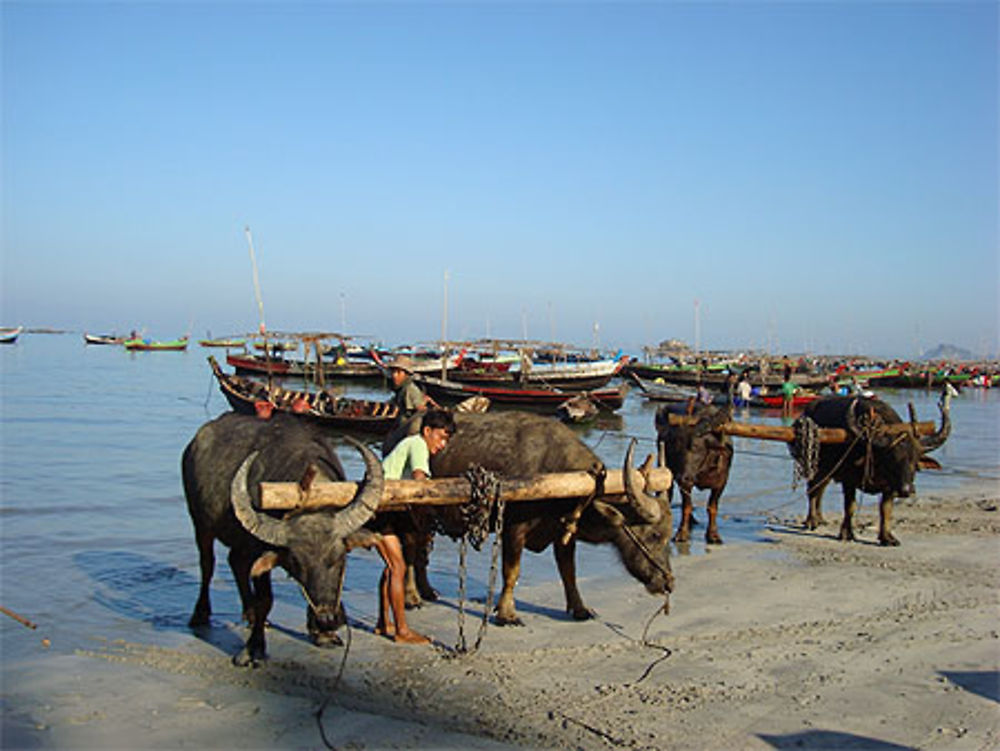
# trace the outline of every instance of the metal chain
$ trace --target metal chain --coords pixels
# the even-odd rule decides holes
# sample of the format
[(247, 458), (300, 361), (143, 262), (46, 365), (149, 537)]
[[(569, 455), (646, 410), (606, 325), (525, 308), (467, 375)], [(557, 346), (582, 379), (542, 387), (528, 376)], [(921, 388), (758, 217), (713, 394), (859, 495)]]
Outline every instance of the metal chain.
[[(470, 481), (470, 500), (460, 508), (464, 530), (459, 547), (459, 588), (458, 623), (459, 639), (454, 651), (459, 654), (471, 654), (478, 650), (484, 637), (493, 603), (498, 565), (505, 502), (500, 501), (500, 479), (498, 474), (488, 471), (478, 465), (471, 465), (464, 475)], [(468, 649), (464, 630), (467, 570), (467, 546), (470, 542), (478, 552), (490, 533), (494, 534), (487, 594), (476, 640), (471, 650)]]
[(801, 415), (793, 424), (794, 439), (789, 445), (789, 451), (794, 461), (792, 488), (796, 489), (800, 481), (804, 480), (807, 482), (815, 476), (818, 470), (819, 460), (819, 428), (816, 422), (806, 415)]

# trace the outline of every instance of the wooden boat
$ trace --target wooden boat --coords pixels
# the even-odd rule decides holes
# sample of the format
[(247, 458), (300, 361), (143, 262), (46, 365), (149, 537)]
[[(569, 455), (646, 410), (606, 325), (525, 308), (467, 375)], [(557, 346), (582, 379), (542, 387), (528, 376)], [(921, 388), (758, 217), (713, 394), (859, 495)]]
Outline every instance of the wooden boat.
[(221, 338), (213, 339), (202, 339), (198, 341), (200, 346), (208, 348), (241, 348), (246, 346), (246, 340), (241, 338)]
[(126, 337), (121, 337), (113, 335), (100, 335), (90, 334), (85, 332), (83, 336), (85, 344), (102, 345), (122, 345), (126, 341)]
[[(458, 402), (473, 396), (486, 396), (493, 404), (533, 408), (555, 413), (558, 407), (577, 392), (560, 389), (534, 386), (509, 388), (489, 385), (460, 383), (453, 381), (447, 381), (425, 375), (415, 374), (412, 378), (437, 401), (451, 403)], [(582, 392), (601, 409), (614, 411), (622, 407), (628, 388), (623, 384), (619, 387)]]
[(672, 402), (681, 403), (697, 397), (697, 389), (685, 387), (665, 382), (659, 382), (645, 379), (632, 372), (628, 377), (640, 387), (640, 392), (644, 398), (653, 401)]
[(15, 328), (0, 328), (0, 344), (11, 344), (15, 343), (18, 337), (23, 332), (23, 327), (20, 326)]
[[(295, 377), (315, 377), (317, 368), (315, 362), (298, 360), (288, 360), (278, 357), (265, 358), (264, 356), (239, 353), (228, 353), (226, 357), (227, 364), (234, 368), (237, 374), (246, 375), (273, 375)], [(383, 370), (373, 362), (349, 360), (343, 362), (334, 363), (324, 362), (322, 366), (323, 379), (377, 379), (383, 377)]]
[(274, 410), (298, 415), (332, 427), (382, 435), (388, 433), (396, 423), (399, 408), (390, 402), (344, 398), (336, 396), (327, 391), (301, 391), (284, 388), (273, 384), (269, 387), (265, 384), (249, 378), (225, 374), (214, 357), (210, 356), (208, 360), (222, 392), (234, 411), (246, 414), (257, 414), (257, 403), (262, 402), (272, 405)]
[(188, 337), (185, 336), (175, 340), (165, 341), (161, 341), (139, 338), (126, 340), (124, 343), (126, 349), (132, 351), (181, 351), (186, 350), (188, 343)]
[(488, 370), (466, 370), (459, 368), (449, 372), (449, 379), (457, 382), (488, 386), (512, 388), (528, 388), (551, 387), (569, 391), (578, 391), (599, 389), (608, 384), (610, 380), (621, 372), (628, 358), (582, 361), (538, 364), (532, 362), (526, 369), (523, 362), (520, 369), (504, 371)]
[[(697, 398), (697, 390), (668, 383), (659, 383), (641, 378), (635, 374), (631, 374), (631, 380), (639, 386), (642, 396), (651, 401), (681, 403)], [(771, 409), (783, 409), (783, 397), (780, 391), (764, 395), (756, 394), (752, 395), (748, 404), (737, 404), (737, 406), (746, 406), (754, 408)], [(792, 409), (800, 409), (819, 398), (820, 394), (809, 392), (804, 392), (793, 395)], [(712, 404), (725, 405), (728, 401), (729, 395), (717, 392), (712, 395)]]
[[(624, 372), (634, 374), (646, 380), (654, 380), (658, 378), (671, 383), (696, 387), (700, 382), (710, 389), (723, 391), (730, 374), (727, 369), (714, 369), (700, 370), (693, 366), (680, 366), (640, 364), (630, 363), (624, 367)], [(827, 385), (829, 377), (819, 374), (793, 372), (791, 379), (799, 388), (821, 389)], [(753, 386), (766, 386), (770, 388), (779, 388), (784, 380), (781, 370), (769, 372), (766, 376), (761, 374), (759, 370), (751, 370), (748, 376)], [(739, 371), (734, 371), (732, 375), (738, 377)]]

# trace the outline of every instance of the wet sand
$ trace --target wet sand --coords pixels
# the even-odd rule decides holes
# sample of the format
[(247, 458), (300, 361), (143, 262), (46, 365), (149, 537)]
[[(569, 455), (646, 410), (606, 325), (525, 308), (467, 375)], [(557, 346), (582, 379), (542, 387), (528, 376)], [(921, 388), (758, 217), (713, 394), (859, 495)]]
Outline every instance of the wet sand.
[[(370, 618), (353, 616), (348, 650), (315, 648), (305, 641), (303, 623), (279, 621), (268, 631), (270, 663), (259, 670), (233, 668), (229, 661), (245, 631), (222, 621), (201, 638), (179, 634), (170, 646), (114, 641), (67, 653), (43, 646), (44, 628), (32, 633), (35, 649), (3, 657), (3, 748), (221, 748), (480, 749), (523, 747), (566, 749), (682, 749), (859, 748), (984, 749), (1000, 747), (1000, 495), (995, 483), (896, 503), (895, 530), (903, 546), (884, 549), (875, 544), (877, 504), (865, 497), (855, 544), (834, 540), (840, 520), (838, 493), (829, 493), (826, 527), (805, 533), (797, 516), (772, 525), (758, 542), (728, 544), (703, 554), (673, 556), (677, 587), (668, 616), (653, 616), (660, 604), (620, 568), (580, 582), (583, 596), (598, 617), (580, 624), (567, 618), (554, 565), (549, 581), (516, 590), (524, 627), (489, 628), (478, 653), (451, 659), (446, 648), (401, 646), (375, 635)], [(455, 602), (447, 600), (410, 612), (411, 626), (451, 646), (457, 634)], [(465, 634), (474, 641), (482, 600), (472, 603)]]

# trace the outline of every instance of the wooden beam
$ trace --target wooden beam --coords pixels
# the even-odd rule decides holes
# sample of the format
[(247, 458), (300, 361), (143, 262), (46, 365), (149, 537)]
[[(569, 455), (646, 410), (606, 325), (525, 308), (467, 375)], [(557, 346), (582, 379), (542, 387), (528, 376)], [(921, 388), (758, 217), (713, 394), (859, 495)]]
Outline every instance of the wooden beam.
[[(359, 484), (352, 482), (316, 482), (304, 492), (297, 483), (289, 482), (284, 483), (260, 482), (262, 510), (277, 510), (346, 506), (355, 496)], [(466, 478), (447, 477), (424, 480), (387, 480), (379, 510), (398, 510), (410, 505), (452, 505), (465, 503), (469, 500), (470, 484)], [(582, 472), (550, 473), (528, 478), (501, 478), (501, 501), (518, 502), (560, 498), (585, 498), (594, 492), (595, 480), (589, 473)], [(669, 468), (651, 468), (646, 479), (638, 470), (632, 469), (637, 487), (644, 488), (649, 493), (667, 490), (673, 481)], [(624, 502), (624, 484), (621, 470), (608, 471), (605, 483), (605, 495), (622, 497), (609, 499), (613, 501)]]
[[(736, 422), (728, 422), (719, 426), (718, 432), (734, 436), (789, 442), (794, 441), (794, 429), (790, 426), (752, 424)], [(892, 434), (911, 431), (911, 427), (915, 427), (917, 435), (933, 435), (937, 428), (933, 422), (920, 422), (916, 423), (900, 423), (885, 425), (878, 430)], [(819, 443), (846, 443), (849, 439), (847, 430), (837, 428), (819, 428)], [(697, 418), (692, 416), (669, 414), (669, 424), (679, 426), (696, 424)]]

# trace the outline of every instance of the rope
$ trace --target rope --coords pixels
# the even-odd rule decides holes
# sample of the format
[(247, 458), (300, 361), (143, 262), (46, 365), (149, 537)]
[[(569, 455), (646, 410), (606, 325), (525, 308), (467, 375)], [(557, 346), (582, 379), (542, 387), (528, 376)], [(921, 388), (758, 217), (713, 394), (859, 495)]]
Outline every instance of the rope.
[(338, 671), (334, 680), (333, 687), (316, 712), (315, 715), (321, 738), (326, 748), (336, 751), (336, 747), (329, 741), (326, 735), (322, 719), (323, 714), (333, 697), (333, 693), (339, 684), (343, 674), (352, 642), (352, 631), (348, 622), (346, 628), (347, 638)]

